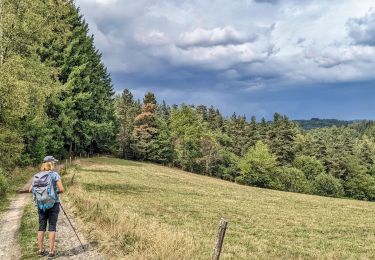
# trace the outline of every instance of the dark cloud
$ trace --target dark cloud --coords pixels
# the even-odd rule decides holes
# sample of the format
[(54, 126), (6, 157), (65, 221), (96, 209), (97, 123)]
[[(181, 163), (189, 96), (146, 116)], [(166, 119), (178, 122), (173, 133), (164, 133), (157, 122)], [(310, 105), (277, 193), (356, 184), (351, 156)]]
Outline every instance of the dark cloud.
[(347, 27), (349, 35), (354, 41), (356, 44), (363, 45), (375, 46), (375, 9), (371, 8), (369, 11), (365, 16), (358, 18), (352, 18), (347, 21)]
[[(293, 116), (297, 115), (294, 109), (306, 101), (302, 90), (312, 85), (309, 95), (323, 98), (314, 92), (323, 90), (314, 84), (325, 82), (340, 84), (351, 81), (353, 88), (356, 82), (373, 79), (374, 62), (375, 58), (374, 11), (368, 12), (369, 0), (361, 0), (361, 6), (354, 0), (313, 1), (309, 0), (235, 0), (214, 0), (215, 4), (210, 0), (164, 0), (160, 1), (144, 0), (131, 1), (111, 0), (76, 0), (89, 24), (90, 32), (95, 35), (95, 44), (103, 54), (103, 59), (112, 75), (115, 88), (119, 91), (126, 87), (132, 89), (138, 98), (148, 90), (156, 92), (157, 96), (171, 103), (201, 103), (218, 106), (229, 113), (234, 111), (268, 117), (275, 111), (285, 112)], [(312, 102), (310, 107), (305, 114), (313, 114)], [(357, 18), (347, 19), (361, 13), (367, 15)], [(288, 95), (295, 96), (295, 99), (288, 99)], [(298, 91), (292, 86), (301, 86)], [(286, 104), (283, 99), (291, 102)]]

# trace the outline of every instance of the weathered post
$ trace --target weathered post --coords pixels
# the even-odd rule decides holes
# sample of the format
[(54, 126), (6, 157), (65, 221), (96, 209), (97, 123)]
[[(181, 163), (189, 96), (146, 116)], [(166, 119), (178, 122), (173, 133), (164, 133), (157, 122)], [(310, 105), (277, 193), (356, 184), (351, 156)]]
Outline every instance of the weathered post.
[(71, 184), (72, 186), (74, 182), (74, 178), (76, 174), (76, 171), (74, 171), (74, 173), (71, 179), (70, 185)]
[(212, 258), (212, 260), (219, 260), (221, 252), (224, 239), (227, 227), (228, 221), (222, 218), (220, 221), (220, 224), (218, 232), (216, 241)]
[(70, 155), (70, 165), (72, 165), (72, 157)]
[(68, 162), (67, 158), (66, 160), (65, 158), (65, 172), (67, 172)]

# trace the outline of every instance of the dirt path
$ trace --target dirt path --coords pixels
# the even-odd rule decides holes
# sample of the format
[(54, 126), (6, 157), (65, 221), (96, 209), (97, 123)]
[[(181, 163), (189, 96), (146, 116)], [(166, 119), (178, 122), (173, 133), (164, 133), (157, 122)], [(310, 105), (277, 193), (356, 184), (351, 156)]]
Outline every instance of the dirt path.
[[(18, 241), (18, 237), (21, 221), (25, 206), (27, 203), (31, 203), (31, 195), (27, 193), (23, 193), (17, 195), (13, 198), (7, 211), (0, 216), (0, 260), (15, 260), (20, 259), (21, 253)], [(62, 211), (60, 211), (58, 223), (57, 244), (56, 249), (59, 259), (105, 259), (94, 251), (93, 247), (87, 243), (82, 234), (78, 233), (79, 236), (84, 245), (84, 250), (80, 245), (66, 217)], [(23, 187), (22, 192), (27, 191), (31, 183), (31, 180)], [(70, 214), (69, 217), (76, 228), (76, 225)]]
[[(0, 260), (19, 259), (21, 254), (17, 239), (18, 239), (18, 234), (25, 205), (31, 201), (30, 194), (24, 193), (19, 194), (12, 199), (10, 205), (8, 209), (0, 218)], [(31, 184), (32, 180), (30, 179), (28, 183), (20, 190), (24, 192), (28, 190)]]
[(17, 239), (18, 239), (18, 234), (24, 209), (27, 202), (30, 202), (30, 194), (19, 194), (12, 200), (10, 206), (6, 212), (2, 216), (0, 222), (0, 260), (19, 259), (20, 257), (20, 250)]

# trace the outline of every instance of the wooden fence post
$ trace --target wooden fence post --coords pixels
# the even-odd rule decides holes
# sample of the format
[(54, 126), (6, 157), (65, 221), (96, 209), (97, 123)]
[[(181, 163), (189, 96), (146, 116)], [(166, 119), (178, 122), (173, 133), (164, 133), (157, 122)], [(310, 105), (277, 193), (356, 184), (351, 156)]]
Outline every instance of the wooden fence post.
[(72, 165), (72, 157), (70, 155), (70, 165)]
[(65, 161), (65, 172), (67, 172), (68, 162), (66, 158)]
[(213, 253), (212, 260), (219, 260), (221, 252), (224, 239), (227, 227), (228, 221), (222, 218), (220, 221), (220, 224), (217, 236), (216, 242)]

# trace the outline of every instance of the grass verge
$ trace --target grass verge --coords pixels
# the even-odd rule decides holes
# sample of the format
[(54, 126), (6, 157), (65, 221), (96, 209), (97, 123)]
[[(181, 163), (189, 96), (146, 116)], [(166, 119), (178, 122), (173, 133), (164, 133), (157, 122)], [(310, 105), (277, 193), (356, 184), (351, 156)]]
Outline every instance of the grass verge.
[(33, 167), (29, 167), (27, 168), (17, 169), (13, 171), (8, 179), (9, 187), (5, 195), (0, 197), (0, 214), (5, 210), (6, 210), (9, 205), (10, 199), (11, 198), (25, 185), (36, 172), (36, 169)]
[(21, 222), (20, 232), (19, 235), (19, 239), (18, 239), (21, 249), (22, 256), (21, 259), (40, 259), (37, 255), (38, 246), (36, 237), (38, 228), (38, 218), (35, 206), (30, 203), (26, 205), (23, 216)]

